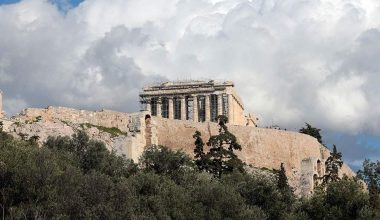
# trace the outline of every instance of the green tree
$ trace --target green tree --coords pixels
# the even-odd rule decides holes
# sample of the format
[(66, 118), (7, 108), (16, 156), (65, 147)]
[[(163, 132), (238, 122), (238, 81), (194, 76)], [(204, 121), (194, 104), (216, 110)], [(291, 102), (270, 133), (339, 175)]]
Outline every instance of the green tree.
[(331, 182), (336, 182), (340, 180), (339, 173), (339, 171), (343, 164), (341, 152), (338, 152), (336, 146), (337, 145), (333, 145), (333, 150), (330, 154), (325, 163), (326, 171), (325, 170), (325, 175), (323, 176), (323, 180), (322, 185), (325, 185), (330, 183)]
[(79, 193), (82, 198), (86, 198), (84, 200), (85, 207), (84, 219), (115, 219), (114, 214), (113, 200), (112, 196), (114, 193), (114, 183), (109, 176), (102, 174), (93, 170), (90, 172), (83, 176), (83, 178)]
[(146, 148), (139, 160), (140, 166), (146, 171), (155, 172), (153, 173), (164, 175), (168, 174), (170, 175), (179, 172), (183, 169), (192, 167), (192, 161), (190, 157), (185, 153), (179, 150), (178, 151), (174, 151), (164, 146), (151, 145)]
[(254, 175), (247, 172), (248, 173), (233, 172), (233, 173), (222, 176), (221, 180), (224, 184), (232, 187), (244, 198), (245, 204), (251, 206), (255, 207), (256, 206), (263, 210), (267, 215), (269, 219), (282, 219), (284, 214), (292, 212), (293, 204), (295, 200), (290, 190), (290, 194), (285, 194), (280, 191), (277, 186), (275, 175), (274, 173), (270, 173), (267, 171), (264, 173), (258, 173)]
[(378, 216), (380, 217), (380, 161), (374, 162), (371, 161), (367, 159), (363, 162), (363, 169), (358, 171), (358, 176), (366, 183), (369, 193), (370, 201), (371, 205), (376, 211)]
[[(246, 202), (244, 197), (237, 190), (238, 185), (226, 183), (227, 180), (235, 183), (236, 179), (231, 181), (229, 174), (222, 176), (222, 181), (216, 178), (211, 179), (207, 178), (202, 178), (198, 179), (198, 184), (195, 185), (193, 190), (191, 194), (194, 199), (193, 203), (201, 207), (201, 211), (202, 215), (200, 219), (267, 219), (266, 214), (255, 204), (250, 204)], [(239, 182), (240, 185), (243, 186), (247, 182)]]
[(124, 219), (194, 219), (200, 212), (199, 208), (192, 204), (191, 189), (186, 189), (180, 185), (176, 184), (168, 175), (156, 174), (152, 172), (141, 172), (125, 181), (125, 187), (131, 190), (132, 195), (137, 195), (136, 202), (138, 204), (137, 209), (133, 210), (129, 213), (129, 217)]
[(83, 152), (79, 152), (81, 155), (80, 159), (81, 167), (84, 171), (86, 173), (92, 170), (99, 170), (102, 168), (104, 160), (106, 160), (106, 157), (109, 156), (109, 152), (110, 153), (102, 142), (96, 142), (90, 141), (85, 143), (85, 147), (83, 150)]
[(321, 129), (316, 128), (311, 126), (310, 124), (306, 123), (305, 123), (306, 125), (307, 126), (302, 128), (298, 131), (301, 133), (309, 135), (317, 139), (319, 143), (323, 144), (322, 137), (320, 133)]
[(281, 162), (280, 170), (278, 172), (278, 176), (277, 185), (278, 189), (280, 189), (282, 191), (290, 189), (290, 187), (288, 183), (288, 178), (287, 180), (286, 172), (284, 166), (283, 162), (282, 164)]
[(210, 148), (206, 155), (207, 163), (207, 171), (211, 173), (216, 177), (220, 178), (222, 174), (230, 173), (237, 170), (244, 173), (244, 164), (237, 156), (234, 152), (234, 150), (242, 150), (241, 145), (237, 141), (236, 137), (229, 131), (226, 125), (228, 118), (225, 116), (221, 115), (217, 117), (219, 124), (219, 134), (217, 135), (211, 136), (207, 144)]
[(72, 165), (66, 161), (59, 161), (60, 155), (56, 154), (49, 149), (45, 148), (40, 148), (28, 141), (16, 140), (10, 138), (5, 140), (1, 140), (0, 159), (0, 163), (3, 165), (1, 169), (0, 190), (1, 195), (0, 202), (5, 207), (4, 212), (11, 219), (13, 218), (18, 219), (22, 218), (33, 219), (49, 219), (56, 213), (57, 201), (57, 188), (59, 176), (63, 175)]
[(74, 134), (71, 139), (68, 137), (49, 137), (44, 145), (47, 148), (54, 150), (63, 155), (68, 155), (80, 168), (85, 174), (94, 170), (110, 176), (115, 180), (127, 177), (132, 174), (137, 172), (137, 165), (132, 160), (128, 160), (123, 156), (116, 155), (116, 153), (112, 151), (111, 152), (106, 148), (104, 143), (98, 141), (90, 140), (87, 134), (80, 130), (79, 132)]
[(209, 162), (208, 155), (207, 156), (204, 152), (204, 145), (205, 145), (201, 137), (201, 133), (198, 131), (197, 130), (193, 136), (193, 137), (195, 140), (194, 158), (195, 164), (198, 168), (200, 170), (207, 170)]
[(309, 218), (314, 219), (343, 219), (347, 220), (362, 219), (375, 219), (374, 214), (369, 205), (369, 199), (368, 195), (364, 190), (361, 184), (355, 180), (344, 177), (341, 181), (335, 182), (331, 182), (326, 188), (326, 190), (317, 190), (310, 199), (303, 201), (300, 212), (301, 211), (308, 214)]

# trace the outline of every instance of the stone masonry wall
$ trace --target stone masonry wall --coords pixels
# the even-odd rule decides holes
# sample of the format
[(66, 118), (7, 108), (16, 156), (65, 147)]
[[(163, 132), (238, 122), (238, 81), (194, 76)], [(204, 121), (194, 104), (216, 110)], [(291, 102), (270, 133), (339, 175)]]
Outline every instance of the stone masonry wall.
[[(313, 137), (295, 132), (276, 130), (272, 129), (258, 128), (247, 126), (241, 126), (229, 125), (228, 128), (237, 137), (238, 141), (242, 146), (242, 151), (237, 151), (237, 155), (245, 162), (261, 168), (279, 169), (282, 162), (283, 162), (291, 185), (300, 188), (301, 166), (302, 159), (312, 157), (320, 158), (324, 160), (329, 156), (329, 150), (323, 146)], [(218, 133), (218, 128), (217, 123), (205, 123), (187, 122), (158, 118), (154, 118), (157, 129), (158, 144), (167, 146), (174, 149), (182, 149), (188, 154), (193, 155), (194, 143), (192, 136), (196, 130), (201, 131), (204, 142), (206, 143), (210, 136)], [(349, 176), (356, 175), (348, 166), (344, 165), (342, 172)]]

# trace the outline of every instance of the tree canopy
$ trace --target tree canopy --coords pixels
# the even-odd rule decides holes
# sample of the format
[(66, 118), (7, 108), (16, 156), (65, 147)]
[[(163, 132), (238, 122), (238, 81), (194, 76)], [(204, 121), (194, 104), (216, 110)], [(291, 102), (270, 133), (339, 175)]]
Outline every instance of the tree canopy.
[(337, 145), (333, 145), (333, 150), (330, 154), (325, 163), (325, 174), (323, 177), (323, 183), (321, 184), (325, 185), (331, 182), (336, 182), (340, 180), (339, 174), (339, 170), (340, 170), (343, 164), (341, 152), (338, 152), (336, 146)]
[(323, 142), (322, 137), (320, 133), (321, 129), (316, 128), (311, 126), (310, 124), (306, 123), (305, 124), (306, 126), (300, 129), (299, 132), (305, 134), (309, 135), (317, 139), (319, 143), (323, 144)]
[(237, 142), (237, 138), (229, 131), (226, 125), (228, 118), (225, 116), (221, 115), (217, 117), (219, 126), (219, 133), (210, 137), (207, 143), (209, 150), (207, 153), (204, 153), (203, 146), (204, 146), (203, 141), (201, 138), (201, 133), (197, 130), (193, 136), (195, 139), (195, 147), (194, 151), (195, 155), (195, 162), (200, 170), (205, 170), (210, 173), (219, 178), (224, 174), (230, 173), (234, 171), (244, 172), (243, 163), (237, 156), (234, 152), (236, 150), (242, 150), (241, 145)]
[(380, 161), (378, 161), (374, 162), (368, 159), (366, 159), (363, 163), (363, 167), (362, 169), (358, 171), (358, 175), (367, 185), (369, 192), (369, 197), (371, 205), (374, 209), (378, 211), (378, 215), (380, 216)]
[[(164, 146), (147, 146), (138, 164), (106, 149), (105, 145), (101, 142), (90, 140), (85, 133), (80, 132), (70, 137), (52, 137), (41, 147), (28, 140), (19, 140), (1, 131), (0, 134), (0, 219), (240, 219), (290, 219), (379, 219), (377, 214), (379, 210), (372, 202), (367, 192), (363, 189), (361, 184), (352, 179), (345, 178), (328, 184), (325, 190), (318, 191), (309, 198), (297, 198), (292, 190), (288, 190), (284, 165), (278, 173), (259, 173), (241, 172), (237, 168), (220, 176), (198, 169), (196, 164), (197, 158), (193, 160), (181, 151), (172, 150)], [(367, 164), (363, 175), (368, 177), (377, 172), (377, 166)], [(228, 139), (222, 139), (224, 144), (233, 139), (223, 128), (221, 134), (231, 137)], [(194, 136), (199, 146), (203, 146), (199, 135)], [(228, 149), (229, 145), (222, 145)]]

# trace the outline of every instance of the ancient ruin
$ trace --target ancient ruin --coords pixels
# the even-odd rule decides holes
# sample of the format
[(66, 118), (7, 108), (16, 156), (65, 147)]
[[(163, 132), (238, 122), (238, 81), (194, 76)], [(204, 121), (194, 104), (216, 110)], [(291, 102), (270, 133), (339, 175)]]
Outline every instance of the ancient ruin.
[[(78, 129), (83, 130), (93, 139), (103, 141), (107, 148), (134, 160), (138, 161), (146, 146), (154, 144), (167, 146), (172, 149), (180, 149), (193, 156), (194, 146), (194, 140), (192, 136), (195, 131), (200, 131), (204, 140), (208, 140), (210, 136), (218, 133), (218, 125), (215, 121), (215, 117), (220, 114), (230, 117), (229, 129), (236, 137), (242, 148), (237, 154), (244, 162), (258, 169), (278, 169), (283, 162), (290, 185), (294, 187), (298, 195), (309, 196), (313, 191), (315, 186), (321, 179), (325, 170), (324, 163), (331, 152), (311, 136), (296, 132), (257, 127), (257, 120), (254, 114), (250, 113), (245, 116), (242, 102), (234, 89), (232, 82), (198, 81), (190, 82), (169, 82), (154, 86), (145, 87), (140, 95), (141, 102), (146, 110), (134, 113), (117, 112), (108, 110), (94, 111), (81, 110), (62, 107), (34, 108), (25, 109), (18, 115), (10, 118), (0, 117), (4, 130), (16, 137), (23, 136), (27, 138), (38, 135), (40, 145), (50, 136), (72, 136)], [(354, 172), (344, 163), (339, 175), (355, 176)], [(0, 94), (0, 111), (2, 108), (2, 99)]]
[(140, 95), (140, 101), (143, 105), (145, 110), (150, 111), (152, 116), (156, 116), (164, 118), (179, 120), (188, 120), (198, 122), (216, 122), (216, 117), (219, 115), (226, 115), (229, 119), (229, 123), (235, 125), (256, 125), (256, 117), (247, 119), (244, 115), (244, 107), (241, 99), (234, 88), (234, 84), (228, 81), (224, 82), (219, 82), (212, 80), (210, 81), (187, 81), (167, 82), (156, 85), (143, 87), (143, 91)]

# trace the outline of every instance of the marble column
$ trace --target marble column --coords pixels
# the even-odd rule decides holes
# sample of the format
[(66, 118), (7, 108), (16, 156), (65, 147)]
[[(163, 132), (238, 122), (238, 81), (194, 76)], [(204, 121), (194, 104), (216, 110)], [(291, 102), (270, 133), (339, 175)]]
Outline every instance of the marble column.
[(180, 97), (181, 101), (181, 120), (186, 120), (186, 109), (187, 111), (186, 106), (186, 98), (184, 97)]
[(194, 122), (198, 122), (198, 98), (197, 96), (193, 96), (193, 120)]
[(210, 95), (208, 94), (206, 95), (205, 96), (205, 121), (207, 122), (211, 121), (210, 118)]
[(149, 111), (151, 114), (151, 100), (149, 99), (147, 99), (145, 105), (146, 103), (145, 110), (145, 111)]
[(232, 95), (231, 94), (227, 94), (228, 100), (228, 113), (227, 118), (228, 116), (228, 122), (231, 124), (235, 124), (235, 115), (234, 108), (235, 108)]
[(168, 118), (170, 119), (174, 119), (174, 108), (173, 101), (173, 97), (169, 97), (168, 100), (168, 112), (169, 110), (168, 114)]
[(157, 100), (157, 117), (162, 117), (162, 113), (161, 102), (161, 97), (158, 97)]
[(217, 116), (222, 115), (223, 115), (223, 107), (222, 94), (218, 94), (220, 95), (217, 95), (217, 101), (218, 103), (217, 106), (218, 104), (217, 108), (218, 106), (217, 112)]

